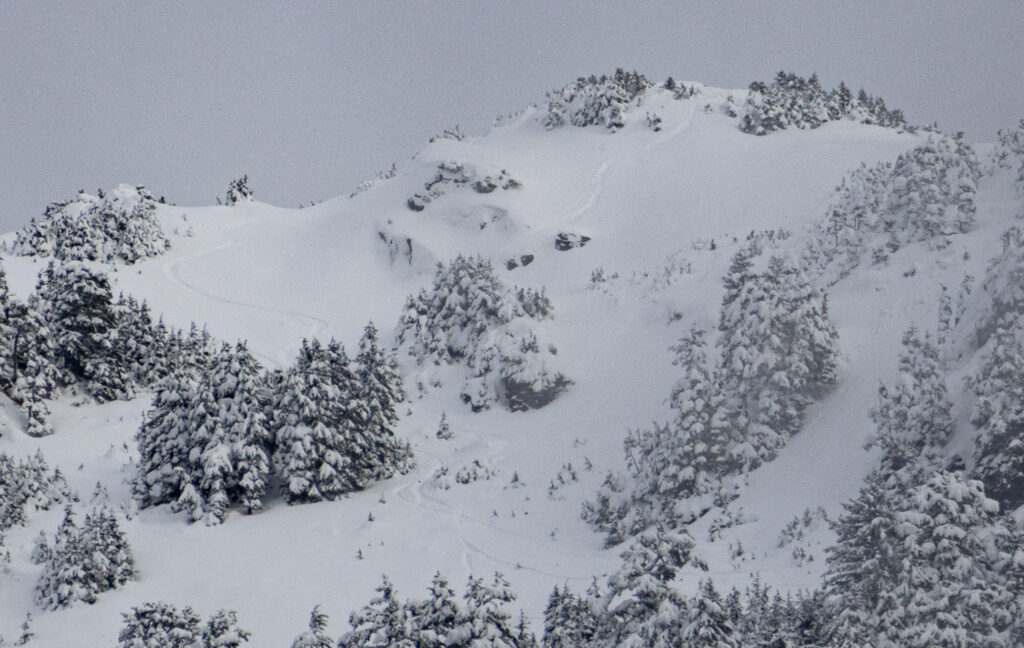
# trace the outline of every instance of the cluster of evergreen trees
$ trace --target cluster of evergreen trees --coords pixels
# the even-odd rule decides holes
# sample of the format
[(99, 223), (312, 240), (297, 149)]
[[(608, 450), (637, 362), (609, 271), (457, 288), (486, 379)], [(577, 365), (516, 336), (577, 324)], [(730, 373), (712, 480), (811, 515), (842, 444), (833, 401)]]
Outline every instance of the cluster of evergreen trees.
[(201, 616), (191, 607), (180, 608), (165, 602), (149, 602), (133, 608), (123, 615), (125, 624), (119, 634), (117, 648), (238, 648), (250, 639), (250, 633), (239, 627), (236, 612), (228, 610), (220, 610), (204, 622)]
[(795, 74), (780, 71), (771, 83), (751, 82), (740, 125), (742, 132), (760, 135), (792, 127), (803, 129), (814, 129), (829, 121), (848, 119), (867, 124), (875, 124), (886, 127), (908, 127), (901, 110), (889, 110), (881, 98), (868, 95), (862, 88), (855, 98), (847, 86), (841, 82), (838, 88), (828, 91), (822, 88), (815, 73), (806, 79)]
[(317, 606), (311, 614), (309, 628), (294, 640), (292, 648), (361, 648), (367, 646), (385, 646), (411, 648), (527, 648), (536, 646), (536, 640), (529, 630), (524, 616), (520, 615), (518, 623), (513, 622), (506, 606), (517, 598), (508, 583), (500, 573), (495, 573), (491, 582), (470, 576), (460, 605), (446, 579), (439, 572), (433, 578), (427, 599), (399, 602), (394, 586), (385, 575), (376, 590), (377, 594), (364, 608), (352, 613), (349, 618), (351, 629), (335, 643), (327, 633), (327, 617)]
[(719, 321), (719, 358), (712, 369), (703, 330), (690, 330), (674, 348), (683, 376), (671, 392), (671, 404), (677, 413), (674, 421), (630, 433), (624, 442), (628, 475), (610, 473), (593, 502), (585, 503), (583, 517), (607, 533), (610, 546), (658, 522), (674, 527), (689, 522), (710, 506), (706, 496), (718, 501), (729, 494), (723, 488), (724, 477), (747, 472), (774, 457), (803, 424), (805, 408), (836, 380), (837, 334), (828, 316), (826, 294), (812, 287), (798, 264), (773, 256), (761, 272), (756, 271), (753, 262), (762, 249), (755, 239), (734, 256), (727, 276)]
[(240, 506), (245, 513), (260, 512), (272, 475), (277, 474), (289, 502), (330, 500), (411, 467), (411, 449), (394, 437), (393, 428), (398, 418), (395, 406), (403, 397), (401, 381), (392, 357), (380, 347), (375, 326), (367, 325), (354, 364), (349, 359), (342, 345), (332, 340), (325, 348), (318, 340), (304, 340), (296, 363), (285, 372), (264, 373), (243, 343), (221, 346), (200, 375), (180, 371), (163, 380), (137, 434), (140, 459), (134, 492), (143, 508), (168, 503), (194, 521), (202, 519), (208, 524), (222, 523), (230, 506)]
[(543, 119), (543, 126), (549, 130), (569, 124), (579, 127), (602, 126), (613, 132), (625, 125), (624, 113), (628, 105), (652, 85), (648, 79), (637, 72), (626, 72), (620, 68), (611, 76), (599, 76), (581, 77), (560, 90), (548, 92), (546, 96), (546, 107)]
[(122, 184), (105, 193), (101, 189), (96, 197), (81, 191), (76, 200), (52, 203), (47, 207), (41, 219), (33, 219), (17, 234), (11, 250), (14, 254), (22, 256), (49, 256), (66, 261), (78, 260), (131, 263), (164, 253), (170, 245), (155, 216), (157, 202), (145, 187), (134, 187)]
[(45, 402), (63, 388), (78, 386), (101, 402), (132, 397), (137, 386), (148, 386), (176, 370), (195, 370), (204, 365), (208, 356), (209, 336), (194, 326), (188, 334), (167, 329), (161, 321), (154, 323), (147, 305), (130, 298), (113, 299), (108, 278), (80, 261), (57, 264), (52, 262), (40, 273), (34, 293), (24, 303), (10, 297), (4, 273), (0, 267), (0, 390), (19, 404), (26, 417), (28, 434), (39, 437), (53, 432), (47, 420), (50, 411)]
[(906, 469), (890, 473), (884, 468), (870, 475), (856, 498), (845, 506), (846, 511), (835, 526), (839, 542), (830, 549), (824, 587), (830, 646), (983, 646), (1002, 647), (1019, 646), (1024, 639), (1024, 557), (1020, 532), (1013, 521), (1000, 516), (998, 503), (986, 497), (983, 485), (958, 471)]
[(30, 515), (35, 512), (49, 510), (55, 506), (72, 500), (72, 495), (65, 479), (59, 468), (50, 470), (40, 451), (24, 460), (16, 460), (0, 451), (0, 533), (15, 526), (22, 526), (26, 524)]
[(832, 282), (838, 281), (863, 262), (869, 251), (872, 263), (884, 262), (890, 254), (911, 243), (925, 241), (937, 247), (948, 245), (948, 237), (972, 230), (976, 209), (974, 198), (981, 173), (978, 161), (971, 147), (960, 138), (931, 134), (926, 143), (900, 156), (894, 164), (881, 163), (873, 167), (862, 166), (845, 177), (816, 236), (810, 239), (804, 256), (806, 262), (822, 268)]
[(92, 604), (100, 593), (120, 587), (134, 578), (134, 559), (126, 538), (113, 512), (105, 507), (94, 510), (86, 516), (81, 529), (76, 525), (72, 508), (67, 506), (65, 516), (57, 532), (52, 546), (46, 545), (45, 539), (35, 547), (33, 558), (45, 566), (36, 587), (35, 595), (37, 604), (44, 608), (53, 610), (70, 606), (79, 600)]
[(429, 361), (436, 365), (463, 363), (473, 372), (461, 389), (461, 398), (475, 411), (485, 410), (498, 401), (514, 411), (543, 407), (567, 387), (571, 381), (548, 365), (547, 356), (553, 356), (556, 351), (550, 344), (543, 348), (531, 328), (530, 320), (540, 320), (552, 317), (553, 306), (544, 292), (531, 289), (509, 289), (499, 281), (490, 262), (480, 257), (464, 257), (460, 255), (446, 266), (439, 264), (435, 273), (432, 287), (408, 298), (399, 324), (398, 341), (419, 364)]

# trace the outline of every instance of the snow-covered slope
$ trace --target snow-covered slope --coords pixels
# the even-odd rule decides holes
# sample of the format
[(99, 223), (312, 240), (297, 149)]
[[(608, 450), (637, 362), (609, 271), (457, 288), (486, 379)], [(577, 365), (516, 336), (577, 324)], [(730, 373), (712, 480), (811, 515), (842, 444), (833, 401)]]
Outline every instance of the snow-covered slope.
[[(618, 555), (578, 515), (609, 469), (622, 468), (622, 439), (628, 430), (670, 417), (666, 398), (678, 375), (668, 348), (692, 325), (714, 328), (726, 265), (750, 231), (783, 228), (794, 235), (781, 247), (797, 249), (807, 227), (824, 219), (835, 186), (856, 165), (891, 160), (924, 140), (918, 135), (844, 121), (757, 137), (742, 133), (720, 109), (730, 92), (706, 88), (693, 98), (676, 100), (668, 90), (650, 89), (616, 134), (597, 127), (545, 130), (531, 108), (481, 138), (436, 139), (393, 176), (370, 184), (362, 191), (299, 210), (254, 203), (194, 208), (159, 205), (156, 212), (172, 245), (165, 255), (109, 268), (115, 289), (144, 299), (171, 324), (205, 323), (218, 339), (243, 339), (267, 369), (291, 365), (303, 337), (338, 338), (352, 349), (370, 319), (390, 338), (407, 296), (429, 286), (434, 267), (462, 253), (490, 258), (503, 283), (548, 290), (555, 317), (536, 326), (558, 348), (558, 367), (574, 384), (543, 410), (515, 413), (497, 407), (474, 415), (458, 398), (461, 368), (425, 369), (401, 355), (408, 396), (397, 432), (412, 444), (417, 468), (336, 502), (289, 506), (277, 497), (257, 516), (233, 512), (222, 526), (189, 525), (166, 507), (133, 511), (130, 486), (136, 453), (133, 437), (150, 396), (102, 405), (65, 398), (52, 406), (55, 435), (37, 440), (23, 435), (18, 409), (8, 404), (0, 450), (19, 457), (40, 449), (87, 502), (97, 480), (105, 484), (112, 504), (132, 512), (124, 526), (138, 561), (138, 580), (89, 604), (51, 613), (35, 609), (31, 594), (40, 570), (27, 559), (35, 535), (56, 530), (60, 512), (40, 514), (7, 535), (14, 563), (0, 578), (0, 633), (12, 637), (26, 610), (32, 610), (38, 646), (114, 646), (123, 611), (143, 601), (164, 600), (209, 614), (222, 607), (236, 609), (255, 646), (288, 646), (319, 602), (340, 635), (349, 611), (366, 603), (382, 573), (390, 575), (401, 596), (422, 596), (435, 570), (459, 587), (469, 574), (505, 573), (538, 632), (551, 587), (568, 582), (578, 590), (617, 567)], [(1012, 182), (999, 175), (982, 179), (976, 228), (939, 252), (920, 244), (904, 247), (883, 267), (861, 267), (830, 290), (830, 310), (839, 332), (843, 366), (835, 389), (810, 409), (806, 425), (776, 460), (755, 471), (733, 509), (746, 520), (709, 543), (706, 517), (691, 530), (720, 590), (762, 571), (765, 582), (785, 590), (819, 585), (828, 525), (819, 522), (802, 542), (813, 561), (796, 561), (792, 545), (778, 546), (783, 527), (807, 508), (835, 515), (878, 459), (862, 447), (874, 428), (867, 417), (881, 381), (893, 380), (901, 333), (910, 323), (932, 328), (941, 284), (956, 287), (965, 273), (981, 276), (1004, 228), (1017, 214)], [(4, 261), (13, 293), (28, 295), (42, 261), (12, 256)], [(460, 485), (450, 476), (477, 460), (486, 468), (478, 481)], [(585, 246), (556, 250), (559, 233), (589, 238)], [(444, 442), (433, 435), (444, 412), (455, 437)], [(687, 571), (679, 587), (694, 590), (697, 578)], [(646, 113), (661, 116), (660, 132), (649, 128)]]

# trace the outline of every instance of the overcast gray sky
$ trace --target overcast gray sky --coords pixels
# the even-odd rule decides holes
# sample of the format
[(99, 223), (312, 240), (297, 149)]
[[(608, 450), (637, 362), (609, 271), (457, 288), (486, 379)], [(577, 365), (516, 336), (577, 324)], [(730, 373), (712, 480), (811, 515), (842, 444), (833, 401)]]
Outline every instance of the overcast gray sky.
[(937, 122), (948, 131), (964, 130), (973, 141), (992, 141), (996, 130), (1024, 118), (1024, 2), (629, 2), (200, 2), (0, 1), (0, 231), (14, 230), (53, 201), (123, 182), (145, 185), (181, 205), (212, 204), (232, 178), (247, 172), (259, 200), (288, 207), (341, 194), (395, 162), (402, 164), (430, 136), (459, 122), (470, 135), (484, 133), (496, 115), (513, 112), (580, 75), (609, 73), (617, 67), (638, 70), (659, 81), (669, 75), (721, 87), (742, 88), (783, 68), (806, 76), (815, 70), (827, 86), (841, 81), (881, 96), (915, 123)]

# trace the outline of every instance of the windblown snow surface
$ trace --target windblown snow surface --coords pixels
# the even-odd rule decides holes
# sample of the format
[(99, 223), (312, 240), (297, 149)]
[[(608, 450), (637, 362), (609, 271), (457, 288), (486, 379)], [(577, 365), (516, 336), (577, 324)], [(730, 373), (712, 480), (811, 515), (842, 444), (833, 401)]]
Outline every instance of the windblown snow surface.
[[(435, 570), (460, 589), (467, 576), (504, 572), (538, 633), (551, 587), (567, 583), (579, 592), (617, 567), (619, 548), (604, 549), (602, 536), (579, 518), (582, 501), (592, 498), (608, 469), (622, 469), (622, 440), (628, 430), (671, 417), (666, 400), (678, 374), (669, 347), (692, 325), (714, 329), (725, 268), (749, 231), (782, 227), (794, 233), (784, 247), (797, 247), (809, 226), (823, 219), (835, 185), (856, 165), (890, 160), (921, 143), (923, 136), (843, 121), (756, 137), (739, 132), (736, 119), (703, 107), (723, 101), (727, 92), (705, 88), (695, 99), (675, 100), (667, 90), (651, 90), (620, 132), (569, 127), (546, 132), (531, 108), (480, 138), (435, 140), (398, 168), (397, 176), (369, 183), (362, 191), (299, 210), (249, 202), (229, 207), (160, 206), (158, 214), (172, 247), (167, 254), (130, 266), (105, 266), (117, 290), (143, 298), (172, 325), (206, 324), (214, 337), (244, 340), (266, 368), (289, 365), (303, 337), (338, 338), (351, 350), (370, 319), (390, 338), (406, 297), (429, 285), (435, 264), (465, 253), (491, 258), (503, 282), (548, 290), (555, 317), (537, 325), (544, 339), (558, 345), (557, 367), (574, 381), (569, 390), (544, 409), (516, 414), (498, 407), (475, 415), (458, 398), (463, 368), (430, 369), (441, 384), (418, 389), (420, 367), (401, 355), (408, 400), (401, 405), (398, 434), (413, 445), (416, 469), (335, 502), (290, 506), (277, 497), (257, 516), (232, 512), (222, 526), (189, 525), (165, 506), (134, 512), (131, 498), (136, 432), (151, 395), (103, 405), (68, 398), (52, 404), (54, 436), (30, 439), (16, 407), (4, 399), (0, 450), (21, 457), (41, 449), (51, 466), (59, 466), (86, 503), (97, 480), (105, 484), (113, 505), (133, 512), (125, 527), (139, 567), (136, 581), (89, 604), (49, 613), (31, 602), (40, 568), (28, 560), (33, 538), (42, 530), (52, 537), (62, 512), (39, 514), (7, 536), (14, 563), (0, 578), (0, 633), (12, 638), (28, 610), (39, 646), (114, 646), (124, 611), (144, 601), (164, 600), (208, 615), (220, 608), (236, 609), (255, 646), (286, 646), (306, 626), (310, 609), (318, 602), (331, 617), (331, 634), (344, 632), (348, 613), (368, 602), (382, 573), (390, 575), (401, 597), (423, 597)], [(976, 227), (942, 251), (907, 245), (883, 267), (862, 266), (830, 290), (830, 313), (838, 327), (843, 360), (838, 385), (808, 412), (807, 423), (775, 460), (755, 471), (733, 508), (745, 519), (709, 543), (706, 517), (690, 529), (720, 591), (747, 583), (752, 572), (782, 592), (818, 586), (832, 532), (820, 523), (803, 542), (814, 559), (799, 564), (778, 541), (785, 524), (810, 507), (836, 516), (878, 458), (862, 446), (873, 430), (867, 411), (875, 403), (879, 381), (893, 381), (901, 333), (912, 323), (932, 329), (942, 283), (955, 288), (966, 272), (981, 278), (986, 262), (999, 248), (998, 236), (1016, 215), (1012, 182), (999, 174), (981, 179)], [(480, 177), (506, 172), (522, 187), (484, 193), (451, 182), (419, 212), (406, 205), (435, 176), (441, 162), (457, 162)], [(13, 292), (27, 295), (44, 260), (6, 258)], [(454, 472), (478, 459), (494, 476), (464, 485), (434, 475), (442, 465)], [(591, 237), (586, 246), (558, 252), (553, 241), (562, 232)], [(564, 463), (572, 466), (579, 478), (548, 492)], [(681, 591), (694, 591), (699, 575), (689, 567), (678, 578)], [(447, 413), (454, 439), (434, 438), (442, 412)], [(660, 133), (647, 128), (643, 110), (657, 111), (663, 121)], [(508, 271), (505, 261), (533, 254), (533, 262)], [(957, 436), (949, 450), (970, 453), (969, 441)], [(609, 280), (593, 286), (590, 275), (599, 267)]]

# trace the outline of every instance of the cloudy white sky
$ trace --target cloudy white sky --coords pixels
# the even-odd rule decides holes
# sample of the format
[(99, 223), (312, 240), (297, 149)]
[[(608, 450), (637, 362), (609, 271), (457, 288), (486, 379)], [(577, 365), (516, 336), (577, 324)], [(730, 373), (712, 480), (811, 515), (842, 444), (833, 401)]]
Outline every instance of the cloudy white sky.
[(458, 122), (468, 134), (484, 133), (496, 115), (515, 111), (580, 75), (608, 73), (621, 66), (660, 80), (668, 76), (739, 89), (782, 68), (806, 75), (816, 71), (827, 86), (843, 81), (881, 96), (915, 123), (937, 122), (948, 131), (962, 130), (974, 141), (992, 141), (996, 130), (1024, 118), (1024, 1), (958, 2), (549, 2), (145, 2), (0, 0), (0, 232), (15, 229), (53, 200), (72, 198), (79, 187), (93, 190), (122, 182), (141, 184), (179, 204), (212, 204), (232, 178), (247, 172), (259, 200), (292, 206), (341, 194), (395, 161), (400, 165), (430, 136)]

